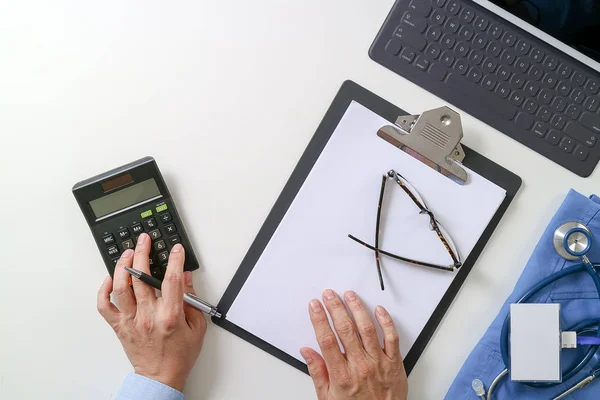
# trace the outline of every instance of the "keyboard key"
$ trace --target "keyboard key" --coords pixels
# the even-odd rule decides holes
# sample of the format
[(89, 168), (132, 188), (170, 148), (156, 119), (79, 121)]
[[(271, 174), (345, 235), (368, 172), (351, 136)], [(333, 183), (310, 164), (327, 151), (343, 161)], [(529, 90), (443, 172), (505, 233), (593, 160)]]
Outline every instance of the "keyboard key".
[(439, 7), (443, 7), (446, 1), (447, 0), (432, 0), (432, 4), (436, 7), (441, 8)]
[(487, 39), (484, 34), (480, 33), (476, 35), (473, 41), (475, 47), (477, 47), (480, 49), (484, 49), (486, 46), (488, 42)]
[(169, 236), (168, 239), (168, 243), (172, 246), (173, 246), (178, 243), (180, 243), (180, 238), (178, 234), (174, 234), (176, 235)]
[(463, 42), (459, 42), (455, 50), (456, 54), (460, 57), (466, 57), (470, 49), (470, 48), (467, 43)]
[(131, 226), (131, 229), (134, 235), (140, 235), (144, 230), (142, 225), (138, 223)]
[(422, 0), (412, 0), (408, 8), (411, 11), (413, 11), (420, 15), (424, 17), (426, 17), (431, 13), (432, 9), (432, 7), (424, 1)]
[(546, 75), (542, 78), (541, 82), (542, 86), (549, 88), (554, 88), (558, 80), (558, 76), (556, 74), (552, 73), (546, 73)]
[(156, 227), (157, 225), (156, 221), (154, 218), (150, 218), (143, 221), (143, 223), (148, 231)]
[(121, 242), (121, 247), (122, 245), (123, 250), (132, 249), (135, 247), (134, 243), (132, 239), (128, 239), (128, 240)]
[(168, 261), (169, 255), (168, 251), (163, 251), (157, 255), (157, 258), (159, 262), (164, 262)]
[(447, 67), (451, 67), (453, 64), (455, 60), (455, 58), (452, 52), (447, 51), (447, 52), (442, 53), (441, 60), (442, 64)]
[(410, 12), (406, 12), (403, 17), (401, 21), (401, 25), (407, 26), (413, 29), (419, 33), (424, 33), (428, 25), (426, 19), (420, 16), (416, 16)]
[(498, 42), (492, 42), (488, 45), (486, 53), (491, 56), (495, 57), (499, 56), (502, 50), (502, 45)]
[(558, 73), (563, 79), (567, 79), (571, 76), (572, 70), (573, 69), (569, 66), (565, 64), (561, 64), (558, 68)]
[(566, 110), (566, 114), (572, 119), (577, 119), (581, 113), (581, 109), (578, 107), (574, 105), (569, 105)]
[(451, 73), (448, 77), (447, 82), (450, 87), (457, 90), (467, 97), (469, 97), (481, 107), (489, 110), (510, 121), (516, 114), (516, 109), (505, 101), (499, 99), (488, 95), (487, 91), (478, 85), (475, 84), (459, 74), (455, 73)]
[(521, 129), (529, 130), (532, 126), (534, 122), (533, 117), (525, 113), (519, 113), (515, 121), (519, 127), (523, 128)]
[(585, 79), (584, 75), (578, 72), (574, 72), (576, 73), (571, 77), (571, 79), (576, 85), (581, 86), (584, 84), (585, 80)]
[(435, 10), (432, 14), (430, 18), (431, 23), (438, 26), (442, 25), (445, 20), (446, 16), (443, 11), (439, 10)]
[(488, 90), (492, 92), (497, 82), (496, 81), (496, 80), (489, 76), (487, 76), (483, 78), (483, 86)]
[(152, 240), (155, 240), (161, 237), (162, 236), (160, 230), (156, 229), (154, 230), (153, 230), (148, 233)]
[(103, 243), (106, 245), (114, 244), (115, 243), (115, 239), (113, 235), (111, 234), (109, 234), (102, 237)]
[(441, 64), (437, 63), (432, 63), (430, 70), (429, 68), (429, 73), (431, 76), (439, 81), (441, 81), (445, 78), (447, 71)]
[(459, 22), (456, 18), (452, 17), (445, 22), (443, 30), (445, 31), (445, 32), (454, 34), (458, 31), (460, 27), (460, 23)]
[(575, 157), (581, 161), (585, 161), (586, 160), (589, 153), (589, 150), (583, 146), (582, 145), (578, 145), (576, 148), (574, 153)]
[(479, 65), (483, 60), (483, 53), (475, 49), (473, 50), (472, 50), (469, 56), (470, 63), (473, 65)]
[(547, 126), (541, 122), (537, 122), (534, 126), (533, 131), (537, 136), (541, 137), (545, 137), (548, 130)]
[(475, 21), (475, 25), (479, 30), (484, 31), (486, 30), (489, 24), (489, 20), (481, 16), (478, 16)]
[(503, 37), (502, 41), (506, 46), (511, 47), (516, 43), (516, 36), (509, 32), (506, 32)]
[(469, 72), (468, 71), (467, 78), (471, 80), (472, 82), (477, 83), (482, 79), (482, 75), (481, 71), (476, 68), (472, 68)]
[(439, 40), (442, 34), (442, 28), (438, 26), (431, 26), (428, 30), (426, 34), (427, 38), (433, 41), (435, 41)]
[(120, 239), (124, 239), (130, 236), (130, 233), (128, 229), (126, 228), (120, 229), (122, 230), (117, 231), (117, 233)]
[(598, 94), (599, 85), (600, 84), (596, 81), (592, 79), (589, 80), (588, 80), (584, 87), (587, 93), (588, 92), (590, 94)]
[(397, 28), (395, 35), (395, 37), (405, 44), (419, 51), (423, 51), (427, 43), (427, 41), (419, 34), (412, 29), (408, 29), (402, 26)]
[(111, 256), (111, 257), (119, 254), (119, 250), (117, 246), (115, 245), (113, 245), (109, 247), (108, 246), (107, 251), (109, 256)]
[(459, 34), (459, 38), (462, 40), (469, 41), (473, 38), (474, 34), (474, 30), (471, 27), (467, 26), (463, 26), (460, 30)]
[(172, 216), (169, 212), (165, 212), (161, 214), (159, 214), (159, 219), (160, 219), (162, 223), (167, 223), (171, 221), (172, 220)]
[(557, 68), (558, 62), (558, 61), (556, 58), (549, 55), (548, 55), (544, 61), (544, 64), (543, 64), (546, 69), (553, 71)]
[(567, 84), (565, 82), (561, 81), (558, 85), (557, 88), (558, 92), (565, 97), (568, 96), (571, 90), (571, 87)]
[(567, 153), (572, 153), (575, 147), (576, 142), (569, 138), (565, 137), (561, 142), (559, 148), (560, 146), (561, 150)]
[(503, 30), (501, 27), (495, 24), (490, 25), (489, 34), (492, 38), (496, 39), (498, 39), (502, 36)]
[(557, 114), (555, 114), (550, 123), (551, 123), (551, 125), (560, 130), (563, 129), (566, 123), (566, 119), (564, 116)]
[(441, 51), (441, 50), (440, 46), (436, 43), (431, 43), (427, 48), (425, 54), (429, 56), (432, 60), (436, 60), (439, 55), (440, 55)]
[(156, 242), (153, 245), (154, 250), (158, 252), (166, 249), (166, 244), (164, 240), (160, 240)]
[(529, 71), (528, 74), (531, 78), (537, 81), (541, 79), (543, 75), (543, 70), (539, 67), (537, 65), (533, 65)]
[(544, 121), (547, 122), (549, 121), (552, 115), (550, 111), (546, 108), (545, 107), (541, 107), (538, 111), (537, 115)]
[(594, 132), (596, 133), (600, 133), (600, 116), (585, 112), (581, 117), (580, 121), (582, 125), (590, 129)]
[(475, 14), (473, 10), (465, 8), (462, 11), (460, 14), (460, 19), (461, 23), (469, 24), (469, 23), (473, 21)]
[(589, 96), (586, 100), (584, 104), (584, 108), (589, 111), (594, 112), (598, 109), (598, 106), (600, 102), (599, 98), (594, 96)]
[(164, 228), (167, 234), (172, 234), (176, 232), (177, 232), (177, 230), (174, 224), (172, 223), (165, 225)]
[(461, 8), (460, 2), (452, 0), (451, 2), (450, 0), (446, 6), (446, 10), (450, 13), (454, 15), (457, 15), (459, 12)]
[(558, 145), (562, 137), (561, 133), (559, 131), (552, 129), (549, 133), (547, 137), (546, 136), (546, 141), (553, 145)]
[(490, 73), (492, 73), (495, 71), (497, 66), (497, 62), (492, 58), (488, 58), (484, 61), (483, 66), (484, 70)]
[(456, 42), (455, 38), (451, 35), (447, 34), (444, 34), (440, 42), (441, 46), (446, 49), (451, 49), (455, 46), (454, 45)]
[(518, 107), (519, 106), (523, 103), (524, 99), (525, 98), (523, 93), (519, 91), (514, 91), (511, 95), (509, 99), (509, 102), (513, 105)]
[(409, 63), (411, 63), (414, 59), (416, 56), (416, 55), (415, 51), (409, 48), (404, 48), (402, 51), (400, 58), (405, 61)]
[(513, 64), (516, 59), (516, 57), (513, 53), (512, 51), (507, 49), (502, 53), (501, 59), (503, 62), (505, 64), (509, 66)]
[(520, 58), (518, 59), (517, 60), (515, 66), (520, 72), (525, 73), (526, 73), (529, 68), (530, 64), (525, 58)]
[(421, 56), (418, 56), (415, 62), (415, 64), (419, 70), (426, 71), (430, 64), (430, 60), (429, 62), (425, 57)]
[(552, 107), (559, 112), (563, 112), (565, 109), (567, 105), (567, 101), (564, 98), (560, 97), (556, 96), (558, 97), (555, 97), (552, 103)]
[(467, 61), (464, 59), (459, 59), (456, 64), (455, 67), (455, 68), (460, 74), (464, 75), (467, 71), (469, 67)]
[(576, 122), (569, 122), (566, 127), (565, 131), (568, 135), (585, 144), (586, 146), (591, 147), (595, 145), (597, 141), (597, 136), (590, 130), (580, 125)]
[(495, 91), (501, 98), (505, 99), (509, 96), (510, 92), (510, 90), (507, 86), (502, 83), (500, 83), (497, 87)]
[(520, 40), (518, 44), (516, 46), (517, 52), (522, 55), (527, 55), (530, 49), (531, 49), (531, 45), (527, 42), (523, 40)]
[(575, 103), (580, 104), (582, 103), (585, 97), (585, 95), (582, 91), (578, 89), (574, 89), (570, 96), (570, 97)]
[(549, 104), (553, 97), (553, 92), (550, 91), (546, 89), (542, 89), (538, 97), (543, 103), (548, 104)]
[(505, 81), (509, 78), (511, 74), (509, 70), (503, 65), (501, 65), (498, 69), (497, 74), (499, 78)]
[(523, 86), (525, 82), (525, 80), (520, 76), (516, 74), (515, 74), (511, 77), (510, 82), (510, 86), (515, 89), (521, 89)]
[(542, 50), (536, 49), (534, 48), (531, 52), (530, 56), (534, 61), (539, 63), (542, 62), (545, 54)]
[(523, 106), (523, 107), (528, 113), (533, 114), (535, 113), (538, 107), (538, 104), (534, 101), (530, 99), (526, 101), (525, 102)]
[(538, 85), (532, 82), (528, 82), (525, 86), (525, 91), (529, 96), (534, 97), (536, 96), (540, 88)]

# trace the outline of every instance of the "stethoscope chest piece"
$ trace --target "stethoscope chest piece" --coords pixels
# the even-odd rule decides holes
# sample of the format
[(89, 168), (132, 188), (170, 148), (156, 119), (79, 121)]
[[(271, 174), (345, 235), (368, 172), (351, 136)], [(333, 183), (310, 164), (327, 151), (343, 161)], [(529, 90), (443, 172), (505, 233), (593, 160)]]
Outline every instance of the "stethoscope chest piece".
[(575, 260), (579, 259), (587, 253), (591, 247), (592, 243), (592, 233), (588, 227), (578, 222), (565, 222), (556, 229), (553, 240), (554, 247), (558, 254), (565, 259), (570, 260)]

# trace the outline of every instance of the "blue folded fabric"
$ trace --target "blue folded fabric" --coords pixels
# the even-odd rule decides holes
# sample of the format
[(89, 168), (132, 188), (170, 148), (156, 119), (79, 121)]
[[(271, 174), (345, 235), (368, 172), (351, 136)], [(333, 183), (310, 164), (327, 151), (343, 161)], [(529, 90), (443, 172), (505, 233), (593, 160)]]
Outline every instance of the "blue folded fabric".
[[(471, 386), (473, 380), (477, 378), (481, 380), (487, 390), (494, 379), (505, 367), (500, 354), (500, 333), (510, 305), (515, 302), (532, 286), (544, 278), (564, 268), (577, 263), (566, 261), (557, 254), (553, 246), (553, 235), (556, 228), (564, 222), (577, 221), (587, 225), (591, 230), (596, 240), (588, 256), (593, 263), (600, 263), (600, 198), (594, 195), (589, 198), (571, 190), (550, 222), (527, 264), (512, 293), (487, 331), (471, 353), (452, 384), (446, 396), (449, 400), (479, 400)], [(538, 295), (534, 302), (561, 303), (561, 326), (567, 327), (589, 318), (600, 318), (600, 301), (592, 280), (587, 273), (583, 272), (570, 275), (552, 284)], [(595, 369), (600, 368), (600, 350), (592, 360), (580, 373), (569, 380), (551, 388), (531, 388), (518, 383), (511, 382), (508, 375), (503, 378), (493, 392), (493, 400), (516, 399), (551, 399), (591, 374)], [(588, 400), (600, 398), (600, 377), (581, 390), (576, 391), (566, 399)], [(580, 360), (587, 346), (573, 350), (563, 350), (561, 357), (563, 368)]]

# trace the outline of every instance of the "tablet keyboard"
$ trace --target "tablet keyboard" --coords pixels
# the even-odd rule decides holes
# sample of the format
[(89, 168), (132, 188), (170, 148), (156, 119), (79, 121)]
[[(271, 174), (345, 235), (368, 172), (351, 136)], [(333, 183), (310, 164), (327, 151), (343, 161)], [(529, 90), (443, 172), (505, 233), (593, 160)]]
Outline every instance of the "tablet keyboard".
[(589, 176), (600, 158), (600, 122), (599, 105), (600, 74), (471, 1), (465, 0), (398, 0), (371, 47), (370, 56), (379, 63), (455, 105), (536, 151), (581, 176)]

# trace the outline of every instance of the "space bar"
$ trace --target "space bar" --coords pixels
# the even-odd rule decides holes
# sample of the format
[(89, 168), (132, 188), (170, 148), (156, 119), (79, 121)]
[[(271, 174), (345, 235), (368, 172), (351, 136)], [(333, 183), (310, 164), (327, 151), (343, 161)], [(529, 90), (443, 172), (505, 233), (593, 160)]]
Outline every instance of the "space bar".
[(453, 73), (448, 76), (447, 83), (450, 87), (459, 91), (465, 96), (470, 98), (471, 101), (475, 104), (479, 104), (487, 109), (496, 113), (508, 120), (514, 119), (517, 109), (511, 105), (505, 100), (497, 98), (494, 93), (485, 90), (481, 87), (472, 83), (461, 75), (459, 74)]

